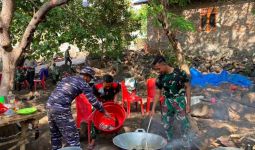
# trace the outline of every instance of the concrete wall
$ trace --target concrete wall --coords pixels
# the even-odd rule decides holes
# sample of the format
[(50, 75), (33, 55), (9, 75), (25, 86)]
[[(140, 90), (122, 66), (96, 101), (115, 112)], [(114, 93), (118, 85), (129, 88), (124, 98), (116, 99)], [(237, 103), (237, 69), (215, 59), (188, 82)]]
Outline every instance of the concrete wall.
[(200, 19), (200, 9), (185, 10), (184, 14), (186, 18), (193, 21), (196, 26), (198, 31), (194, 33), (190, 33), (182, 34), (178, 35), (178, 39), (181, 44), (182, 48), (189, 54), (199, 54), (208, 59), (212, 59), (220, 55), (227, 55), (234, 58), (238, 57), (242, 57), (242, 58), (250, 56), (255, 52), (255, 15), (252, 14), (252, 10), (255, 9), (255, 2), (251, 3), (246, 3), (231, 5), (219, 6), (219, 12), (217, 15), (217, 27), (216, 31), (212, 31), (208, 33), (203, 31), (199, 31)]
[(154, 23), (152, 18), (150, 17), (148, 17), (148, 21), (147, 32), (148, 48), (150, 52), (153, 52), (154, 51), (167, 49), (169, 46), (169, 44), (167, 38), (164, 33), (162, 29), (160, 27), (156, 27), (156, 25)]
[[(255, 15), (252, 14), (252, 10), (255, 10), (255, 2), (244, 2), (235, 4), (223, 5), (217, 6), (219, 11), (216, 17), (217, 27), (216, 31), (212, 31), (208, 33), (204, 31), (199, 31), (200, 21), (200, 8), (190, 9), (183, 12), (184, 16), (189, 20), (193, 21), (196, 27), (196, 32), (190, 33), (182, 33), (177, 36), (178, 41), (180, 42), (181, 46), (188, 56), (194, 55), (198, 56), (202, 56), (208, 60), (212, 60), (224, 56), (228, 59), (236, 61), (244, 60), (247, 61), (255, 61)], [(161, 30), (153, 27), (152, 22), (149, 22), (148, 31), (148, 44), (150, 49), (155, 50), (163, 49), (167, 48), (168, 43), (166, 38)], [(214, 7), (211, 4), (205, 7)], [(159, 44), (158, 39), (162, 42), (164, 43)], [(161, 35), (159, 39), (157, 36)], [(160, 48), (157, 47), (161, 44)]]

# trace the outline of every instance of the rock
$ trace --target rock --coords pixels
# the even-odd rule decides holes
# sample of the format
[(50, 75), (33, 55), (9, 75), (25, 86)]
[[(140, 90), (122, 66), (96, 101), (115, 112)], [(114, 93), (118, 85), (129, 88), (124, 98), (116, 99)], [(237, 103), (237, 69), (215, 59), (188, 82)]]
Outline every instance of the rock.
[(211, 64), (209, 63), (205, 63), (204, 67), (209, 68), (211, 67)]
[[(218, 102), (214, 105), (211, 105), (210, 109), (211, 108), (212, 115), (211, 117), (218, 120), (229, 120), (229, 113), (227, 107), (224, 103), (225, 102)], [(210, 117), (210, 114), (209, 115)]]
[(214, 66), (214, 72), (219, 73), (223, 70), (223, 68), (217, 65), (218, 66)]
[(198, 70), (203, 73), (207, 73), (208, 72), (207, 68), (203, 65), (199, 66)]
[(240, 114), (236, 111), (232, 110), (234, 109), (228, 108), (229, 110), (229, 119), (231, 120), (235, 120), (236, 121), (241, 119), (241, 118)]
[(95, 72), (95, 76), (101, 76), (102, 77), (104, 75), (104, 71), (100, 69), (96, 68), (94, 68)]
[(255, 77), (255, 69), (253, 69), (250, 75), (250, 77)]
[(213, 115), (210, 115), (210, 113), (209, 106), (205, 104), (196, 104), (198, 105), (193, 105), (191, 108), (192, 111), (191, 114), (192, 117), (207, 118), (211, 117)]
[(255, 123), (255, 114), (248, 114), (248, 113), (244, 115), (244, 117), (247, 121)]
[(241, 93), (241, 98), (237, 99), (236, 99), (239, 103), (249, 106), (254, 107), (255, 105), (255, 92), (245, 92), (245, 91)]
[(136, 80), (139, 82), (141, 82), (145, 79), (141, 76), (139, 74), (137, 77), (136, 75)]
[(198, 104), (201, 102), (201, 99), (204, 99), (204, 96), (192, 96), (191, 99), (191, 106)]
[(195, 86), (197, 87), (192, 87), (192, 91), (191, 95), (194, 96), (200, 96), (203, 92), (202, 93), (203, 89), (201, 87)]
[(105, 66), (104, 67), (104, 62), (100, 61), (100, 59), (95, 59), (91, 60), (88, 60), (88, 65), (96, 68), (104, 68)]
[(226, 147), (236, 147), (235, 143), (233, 142), (229, 136), (222, 136), (216, 139), (220, 142), (220, 143)]
[(250, 103), (255, 103), (255, 92), (251, 92), (247, 94), (247, 97)]

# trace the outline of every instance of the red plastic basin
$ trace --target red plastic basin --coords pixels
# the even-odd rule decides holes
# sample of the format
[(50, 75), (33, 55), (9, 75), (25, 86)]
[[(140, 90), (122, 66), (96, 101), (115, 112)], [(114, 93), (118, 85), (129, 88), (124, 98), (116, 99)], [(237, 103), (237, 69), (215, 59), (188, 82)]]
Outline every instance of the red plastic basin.
[(2, 104), (0, 102), (0, 114), (1, 114), (8, 110), (8, 108), (7, 108)]
[[(121, 105), (113, 103), (114, 102), (107, 102), (103, 104), (104, 108), (111, 116), (111, 118), (108, 118), (104, 116), (104, 114), (98, 111), (96, 111), (93, 117), (93, 121), (95, 126), (97, 129), (106, 133), (115, 133), (119, 131), (122, 127), (124, 123), (126, 118), (126, 114), (125, 110)], [(114, 128), (110, 129), (104, 129), (102, 128), (102, 124), (105, 125), (111, 126)], [(101, 128), (100, 126), (101, 123)]]

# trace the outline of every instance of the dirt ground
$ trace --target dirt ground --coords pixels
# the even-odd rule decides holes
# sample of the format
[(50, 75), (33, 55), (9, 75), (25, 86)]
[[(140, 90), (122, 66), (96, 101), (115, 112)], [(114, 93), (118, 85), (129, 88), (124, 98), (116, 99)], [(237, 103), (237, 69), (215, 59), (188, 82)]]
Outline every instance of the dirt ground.
[[(47, 121), (48, 121), (46, 116), (44, 118), (40, 120), (40, 131), (41, 137), (36, 140), (32, 141), (31, 143), (27, 144), (27, 150), (50, 150), (50, 140), (49, 129)], [(97, 145), (95, 148), (95, 150), (118, 150), (118, 148), (113, 145), (112, 140), (116, 135), (117, 134), (111, 134), (105, 135), (107, 134), (101, 134), (97, 139)], [(122, 128), (126, 131), (134, 131), (135, 128), (136, 130), (141, 121), (140, 113), (136, 112), (137, 113), (133, 113), (131, 117), (126, 121), (124, 127)], [(85, 138), (86, 139), (82, 138), (80, 142), (83, 149), (85, 150), (87, 146), (87, 139)]]
[[(46, 116), (39, 121), (40, 135), (40, 137), (36, 140), (35, 141), (32, 137), (30, 143), (26, 145), (26, 149), (29, 150), (48, 150), (51, 148), (50, 141), (50, 133), (48, 123), (48, 117)], [(47, 90), (43, 92), (40, 88), (36, 93), (37, 97), (32, 100), (23, 100), (26, 106), (36, 106), (40, 108), (40, 109), (44, 109), (47, 99), (50, 94), (51, 91), (54, 90), (54, 85), (49, 84), (48, 82)], [(128, 132), (136, 130), (137, 128), (141, 128), (141, 122), (143, 117), (138, 106), (138, 110), (137, 110), (133, 107), (131, 111), (132, 112), (131, 116), (127, 119), (124, 125), (122, 130), (119, 132)], [(110, 135), (102, 134), (98, 137), (97, 141), (97, 145), (94, 150), (118, 150), (118, 148), (114, 146), (113, 142), (112, 144), (112, 139), (117, 135), (115, 134)], [(29, 97), (29, 93), (26, 89), (21, 91), (14, 93), (19, 96), (21, 100), (22, 99)], [(87, 138), (83, 138), (82, 140), (81, 138), (81, 145), (83, 149), (86, 149), (87, 145)], [(74, 119), (76, 116), (76, 112), (74, 109), (73, 113)], [(75, 108), (75, 104), (74, 102), (72, 108)]]
[[(210, 149), (222, 146), (229, 146), (228, 144), (224, 144), (224, 138), (228, 137), (232, 134), (254, 132), (255, 128), (255, 108), (254, 110), (255, 98), (254, 94), (255, 90), (254, 87), (250, 89), (239, 88), (234, 93), (229, 90), (229, 85), (226, 84), (219, 87), (209, 87), (205, 89), (197, 88), (192, 88), (192, 96), (204, 96), (203, 101), (197, 104), (192, 106), (191, 118), (194, 124), (193, 125), (192, 133), (193, 142), (197, 142), (197, 145), (199, 145), (200, 149)], [(37, 140), (31, 139), (30, 143), (26, 145), (26, 150), (47, 150), (51, 148), (48, 122), (48, 118), (46, 116), (40, 120), (40, 136)], [(42, 110), (43, 109), (50, 93), (55, 87), (49, 83), (47, 91), (38, 90), (36, 99), (30, 100), (25, 100), (28, 96), (28, 90), (23, 90), (16, 93), (23, 101), (27, 105), (39, 106)], [(139, 128), (146, 128), (148, 119), (147, 117), (143, 117), (139, 111), (137, 111), (133, 107), (131, 116), (125, 122), (122, 132), (131, 132)], [(100, 135), (97, 140), (97, 145), (95, 150), (118, 150), (112, 142), (113, 137), (117, 135)], [(158, 123), (152, 124), (150, 132), (164, 136), (164, 129), (160, 127)], [(86, 149), (87, 145), (87, 139), (81, 139), (82, 149)], [(209, 101), (213, 97), (217, 98), (217, 103), (213, 104)], [(233, 147), (244, 147), (240, 141), (239, 145), (234, 143)], [(160, 118), (160, 114), (159, 111), (156, 118)], [(144, 97), (144, 102), (146, 102), (146, 97)], [(138, 93), (146, 93), (141, 91)], [(75, 117), (75, 111), (73, 113)]]

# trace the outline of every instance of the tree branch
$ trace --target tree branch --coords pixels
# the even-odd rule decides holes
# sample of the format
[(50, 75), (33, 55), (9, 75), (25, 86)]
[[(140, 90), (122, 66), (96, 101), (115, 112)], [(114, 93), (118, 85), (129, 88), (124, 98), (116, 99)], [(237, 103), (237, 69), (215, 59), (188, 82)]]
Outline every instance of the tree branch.
[(19, 46), (23, 52), (31, 42), (33, 37), (33, 35), (36, 29), (39, 24), (47, 14), (50, 10), (58, 6), (60, 6), (67, 3), (70, 0), (52, 0), (49, 2), (47, 2), (40, 7), (40, 8), (34, 15), (27, 27), (24, 33), (21, 41)]
[(9, 50), (12, 49), (11, 45), (11, 41), (9, 31), (10, 23), (11, 23), (14, 11), (14, 0), (2, 0), (2, 8), (0, 16), (0, 44), (5, 50)]
[[(178, 41), (176, 39), (176, 33), (177, 31), (171, 28), (171, 21), (170, 23), (167, 16), (167, 12), (170, 11), (167, 9), (170, 4), (167, 1), (161, 0), (158, 2), (163, 6), (163, 10), (158, 14), (157, 19), (159, 23), (161, 23), (162, 26), (166, 36), (167, 36), (169, 42), (175, 52), (177, 57), (178, 63), (182, 65), (184, 62), (183, 52), (182, 51), (180, 47), (178, 47)], [(150, 3), (149, 1), (149, 5), (152, 7), (153, 7)]]
[(14, 0), (3, 0), (2, 2), (2, 6), (1, 17), (2, 21), (5, 26), (5, 27), (9, 28), (13, 15), (14, 11)]

